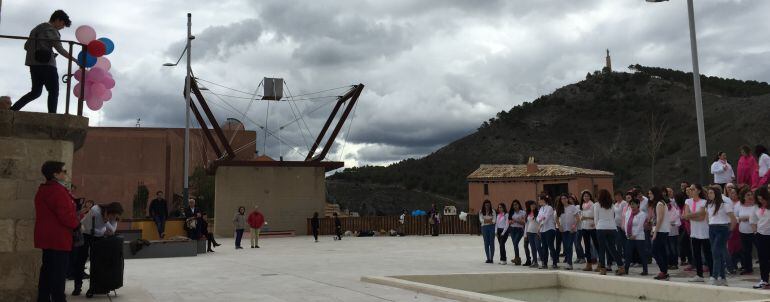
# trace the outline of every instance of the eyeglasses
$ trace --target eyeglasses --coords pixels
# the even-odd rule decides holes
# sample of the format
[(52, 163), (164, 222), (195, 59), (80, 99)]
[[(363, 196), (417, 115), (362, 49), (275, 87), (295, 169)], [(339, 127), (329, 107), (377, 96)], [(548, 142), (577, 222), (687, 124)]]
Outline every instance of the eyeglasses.
[(67, 170), (62, 170), (59, 172), (57, 173), (62, 173), (66, 174), (67, 172)]

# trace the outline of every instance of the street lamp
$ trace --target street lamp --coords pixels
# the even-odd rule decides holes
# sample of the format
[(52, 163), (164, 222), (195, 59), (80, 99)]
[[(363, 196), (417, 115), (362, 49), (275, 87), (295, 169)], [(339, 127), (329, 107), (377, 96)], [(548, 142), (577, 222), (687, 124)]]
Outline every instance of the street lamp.
[[(707, 151), (706, 147), (705, 130), (703, 111), (701, 88), (699, 69), (697, 50), (697, 45), (695, 29), (694, 17), (693, 0), (687, 0), (690, 41), (693, 73), (693, 80), (696, 109), (697, 124), (698, 130), (699, 154), (699, 177), (700, 183), (706, 183), (705, 177), (706, 175), (705, 171)], [(667, 1), (669, 0), (645, 0), (648, 2), (660, 2)]]

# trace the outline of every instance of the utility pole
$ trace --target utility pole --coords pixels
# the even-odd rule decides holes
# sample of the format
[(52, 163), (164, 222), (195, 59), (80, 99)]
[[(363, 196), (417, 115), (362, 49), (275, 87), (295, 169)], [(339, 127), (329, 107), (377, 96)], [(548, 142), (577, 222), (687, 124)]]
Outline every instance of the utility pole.
[(693, 71), (693, 80), (696, 108), (699, 149), (699, 170), (699, 180), (701, 184), (707, 183), (706, 178), (706, 173), (705, 169), (707, 152), (705, 134), (705, 126), (704, 121), (702, 99), (700, 77), (698, 60), (696, 36), (694, 18), (693, 0), (687, 0), (688, 10), (689, 28), (691, 48), (692, 65)]
[(190, 95), (192, 77), (191, 60), (191, 42), (194, 38), (191, 33), (191, 13), (187, 13), (187, 43), (186, 47), (187, 55), (187, 71), (185, 81), (185, 97), (186, 101), (184, 143), (184, 166), (183, 197), (184, 199), (183, 204), (188, 205), (189, 197), (189, 182), (190, 138), (189, 134), (191, 102), (191, 93)]

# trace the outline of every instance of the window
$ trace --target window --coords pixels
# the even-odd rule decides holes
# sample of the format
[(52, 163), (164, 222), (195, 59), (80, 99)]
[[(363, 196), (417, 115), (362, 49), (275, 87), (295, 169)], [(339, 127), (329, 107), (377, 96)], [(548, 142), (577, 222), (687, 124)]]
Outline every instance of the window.
[(543, 187), (543, 191), (544, 191), (553, 199), (564, 193), (569, 193), (568, 187), (568, 183), (558, 183), (554, 184), (544, 184)]
[(483, 186), (484, 195), (489, 195), (489, 191), (488, 184), (486, 183), (484, 183)]

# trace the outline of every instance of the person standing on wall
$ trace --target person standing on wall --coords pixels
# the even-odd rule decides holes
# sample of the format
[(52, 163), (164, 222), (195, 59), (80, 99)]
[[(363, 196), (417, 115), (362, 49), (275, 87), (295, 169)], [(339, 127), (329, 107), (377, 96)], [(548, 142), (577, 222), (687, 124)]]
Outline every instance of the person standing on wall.
[(240, 206), (235, 214), (232, 221), (235, 229), (235, 249), (242, 249), (241, 242), (244, 230), (246, 226), (245, 207)]
[(57, 52), (69, 60), (77, 62), (77, 59), (72, 56), (69, 52), (65, 50), (60, 41), (61, 37), (59, 31), (65, 27), (71, 27), (71, 22), (69, 17), (63, 10), (56, 10), (51, 16), (48, 22), (42, 23), (38, 25), (30, 32), (30, 39), (23, 45), (26, 52), (25, 65), (29, 66), (32, 85), (30, 91), (19, 99), (10, 109), (14, 111), (19, 111), (28, 103), (38, 98), (42, 93), (43, 86), (48, 92), (48, 113), (56, 113), (58, 103), (59, 87), (59, 76), (57, 71), (56, 58), (57, 54), (53, 53), (52, 48), (55, 48)]
[(158, 235), (160, 239), (164, 239), (165, 235), (165, 224), (168, 217), (168, 206), (167, 202), (163, 197), (163, 191), (157, 191), (156, 198), (151, 201), (149, 208), (149, 212), (150, 216), (156, 224)]
[(732, 182), (735, 178), (735, 174), (731, 165), (727, 161), (727, 154), (720, 151), (712, 164), (710, 169), (712, 174), (714, 175), (714, 183), (719, 185), (724, 192), (725, 185)]
[(251, 237), (251, 248), (259, 248), (258, 241), (260, 232), (262, 227), (266, 222), (263, 214), (259, 210), (259, 206), (255, 205), (253, 211), (249, 214), (248, 219), (248, 223), (250, 227)]

